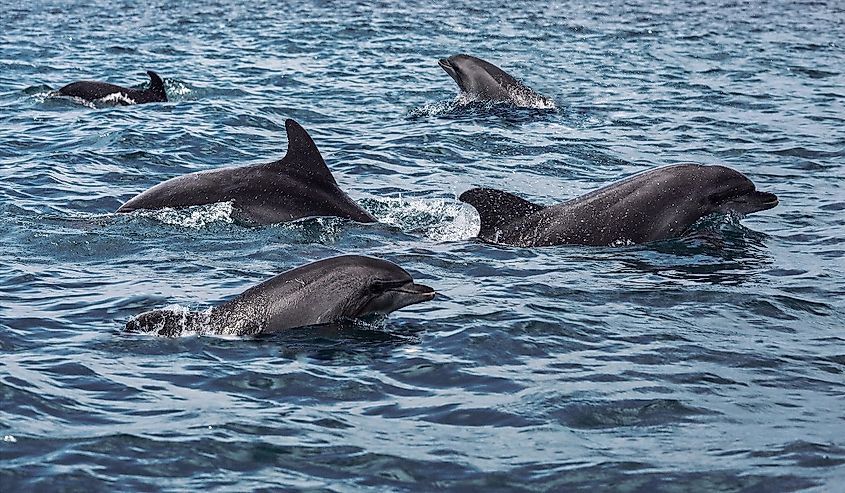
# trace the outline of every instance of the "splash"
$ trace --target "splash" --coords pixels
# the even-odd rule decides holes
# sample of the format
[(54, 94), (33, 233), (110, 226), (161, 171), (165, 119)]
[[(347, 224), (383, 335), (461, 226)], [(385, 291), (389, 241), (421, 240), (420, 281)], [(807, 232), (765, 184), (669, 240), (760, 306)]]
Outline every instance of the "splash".
[(509, 90), (513, 106), (524, 108), (543, 110), (550, 110), (554, 111), (558, 109), (554, 101), (527, 89), (522, 87), (516, 87)]
[(171, 337), (210, 336), (235, 339), (244, 336), (251, 336), (259, 333), (262, 327), (251, 320), (235, 320), (225, 326), (221, 326), (213, 324), (212, 308), (197, 311), (178, 304), (173, 304), (160, 309), (148, 311), (135, 316), (127, 322), (125, 328), (127, 332), (143, 334), (160, 337)]
[(208, 318), (198, 316), (202, 312), (196, 312), (178, 304), (174, 304), (163, 308), (142, 313), (135, 316), (125, 326), (125, 331), (165, 337), (176, 337), (194, 335), (201, 335), (204, 326), (202, 318)]
[(194, 92), (192, 88), (186, 84), (180, 81), (170, 80), (166, 80), (165, 83), (166, 91), (168, 98), (173, 99), (191, 99), (186, 97), (187, 96)]
[(230, 202), (219, 202), (217, 203), (176, 209), (172, 208), (168, 208), (153, 210), (140, 210), (136, 212), (143, 217), (150, 218), (168, 225), (198, 229), (209, 225), (209, 224), (221, 222), (230, 224), (234, 222), (234, 205)]
[(464, 106), (458, 101), (459, 97), (451, 101), (443, 101), (432, 103), (427, 103), (422, 106), (414, 108), (410, 110), (408, 116), (412, 118), (416, 118), (432, 116), (438, 116), (451, 113), (462, 106)]
[(471, 238), (477, 235), (480, 228), (480, 217), (468, 208), (453, 200), (439, 199), (406, 199), (400, 198), (391, 198), (370, 199), (370, 211), (381, 222), (398, 228), (407, 233), (421, 234), (435, 241), (457, 241)]
[(137, 102), (120, 92), (116, 92), (108, 95), (104, 97), (97, 100), (97, 102), (110, 105), (133, 105)]
[(524, 88), (511, 88), (511, 101), (494, 101), (486, 100), (470, 94), (464, 93), (458, 94), (453, 100), (428, 103), (410, 110), (408, 114), (409, 118), (416, 118), (448, 115), (457, 113), (472, 112), (487, 113), (496, 110), (502, 111), (537, 110), (541, 113), (559, 111), (556, 103), (552, 100)]
[(94, 103), (78, 97), (72, 96), (65, 96), (56, 91), (49, 91), (47, 92), (35, 93), (31, 95), (37, 103), (45, 103), (52, 102), (76, 105), (76, 104), (85, 106), (91, 109), (97, 109), (97, 107)]

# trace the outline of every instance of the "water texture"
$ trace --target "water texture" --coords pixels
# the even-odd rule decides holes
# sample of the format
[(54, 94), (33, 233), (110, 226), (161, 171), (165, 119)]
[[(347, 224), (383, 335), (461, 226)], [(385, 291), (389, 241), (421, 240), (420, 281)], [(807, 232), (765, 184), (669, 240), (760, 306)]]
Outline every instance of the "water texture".
[[(842, 491), (845, 487), (845, 60), (842, 2), (728, 1), (459, 2), (450, 6), (424, 2), (134, 2), (31, 1), (4, 4), (0, 21), (0, 488), (4, 491), (239, 491), (280, 489), (326, 491)], [(777, 208), (745, 218), (707, 218), (689, 238), (642, 246), (522, 248), (496, 247), (474, 241), (479, 218), (455, 197), (472, 186), (500, 187), (541, 203), (554, 203), (648, 168), (676, 162), (720, 163), (736, 168), (782, 200)], [(381, 322), (352, 322), (251, 339), (190, 336), (168, 339), (122, 332), (132, 315), (155, 308), (205, 309), (289, 268), (344, 252), (393, 260), (439, 292), (435, 301), (403, 309)], [(311, 132), (341, 186), (382, 222), (371, 226), (324, 218), (268, 227), (239, 225), (227, 203), (196, 209), (115, 216), (121, 202), (165, 179), (189, 172), (279, 159), (285, 152), (284, 118), (294, 118)], [(556, 110), (458, 104), (456, 86), (436, 60), (463, 51), (491, 60), (556, 102)], [(170, 103), (95, 107), (46, 96), (68, 82), (87, 78), (142, 88), (151, 69), (165, 77)]]

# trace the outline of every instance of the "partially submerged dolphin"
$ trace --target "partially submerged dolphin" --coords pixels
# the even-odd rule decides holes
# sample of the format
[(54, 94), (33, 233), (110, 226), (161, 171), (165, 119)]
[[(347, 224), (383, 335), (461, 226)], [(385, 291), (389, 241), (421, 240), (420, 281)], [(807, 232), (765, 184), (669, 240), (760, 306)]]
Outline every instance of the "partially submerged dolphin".
[(461, 91), (473, 99), (498, 102), (508, 102), (522, 106), (553, 106), (553, 102), (535, 92), (498, 67), (482, 59), (470, 55), (460, 54), (439, 60), (439, 65), (455, 80)]
[(264, 164), (219, 169), (192, 173), (167, 180), (132, 198), (116, 211), (122, 213), (145, 209), (177, 208), (223, 202), (231, 202), (241, 218), (257, 224), (270, 224), (317, 216), (335, 216), (364, 223), (375, 222), (375, 218), (359, 206), (339, 188), (314, 142), (305, 130), (295, 120), (289, 119), (285, 122), (287, 132), (288, 146), (287, 154), (280, 160)]
[(477, 208), (481, 219), (479, 238), (488, 242), (527, 247), (565, 244), (610, 245), (619, 242), (641, 243), (678, 237), (700, 218), (713, 212), (747, 214), (772, 208), (778, 204), (777, 196), (771, 193), (756, 191), (754, 184), (740, 172), (724, 166), (681, 164), (656, 168), (627, 178), (558, 205), (546, 206), (535, 204), (504, 191), (480, 188), (472, 189), (461, 194), (459, 199)]
[(76, 97), (88, 101), (96, 101), (114, 95), (118, 96), (116, 102), (123, 104), (137, 104), (155, 102), (166, 102), (167, 98), (163, 81), (159, 75), (152, 71), (147, 71), (147, 75), (151, 78), (149, 88), (142, 90), (131, 89), (108, 83), (95, 81), (80, 81), (71, 83), (60, 88), (56, 93), (61, 96)]
[(271, 333), (298, 327), (325, 324), (372, 315), (384, 315), (404, 307), (433, 299), (436, 291), (427, 286), (415, 283), (409, 273), (389, 261), (364, 256), (346, 255), (321, 260), (285, 272), (255, 286), (229, 301), (203, 312), (195, 312), (164, 309), (149, 311), (136, 316), (126, 324), (126, 330), (168, 336), (176, 336), (186, 332), (226, 335), (251, 335)]

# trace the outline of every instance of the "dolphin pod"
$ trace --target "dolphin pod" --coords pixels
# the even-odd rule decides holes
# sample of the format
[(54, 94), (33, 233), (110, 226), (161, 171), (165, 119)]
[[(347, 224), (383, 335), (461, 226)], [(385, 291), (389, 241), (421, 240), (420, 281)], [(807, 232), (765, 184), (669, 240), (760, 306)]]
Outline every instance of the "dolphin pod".
[[(538, 247), (569, 244), (600, 246), (657, 241), (680, 237), (699, 219), (713, 213), (746, 215), (778, 206), (778, 196), (758, 190), (749, 178), (734, 169), (717, 165), (677, 164), (648, 170), (555, 205), (539, 205), (502, 190), (475, 188), (463, 192), (458, 199), (477, 209), (481, 222), (478, 238), (484, 242), (522, 247)], [(346, 255), (320, 260), (289, 270), (253, 287), (224, 303), (204, 311), (160, 309), (139, 314), (126, 324), (126, 330), (172, 336), (193, 332), (245, 336), (271, 333), (299, 327), (333, 323), (343, 320), (390, 313), (407, 306), (432, 300), (436, 294), (433, 288), (416, 283), (408, 272), (389, 261), (357, 255)], [(231, 167), (192, 173), (168, 179), (129, 199), (116, 211), (120, 213), (230, 202), (240, 219), (263, 225), (319, 216), (339, 217), (367, 224), (377, 220), (340, 189), (312, 138), (294, 119), (285, 120), (288, 150), (283, 158), (269, 163)], [(474, 56), (460, 54), (439, 60), (439, 64), (454, 80), (463, 94), (476, 101), (504, 102), (519, 106), (553, 105), (552, 101), (537, 93), (495, 65)], [(129, 89), (103, 82), (79, 81), (60, 88), (56, 94), (94, 101), (116, 95), (122, 104), (168, 101), (161, 77), (149, 71), (151, 82), (146, 90)]]
[(122, 96), (116, 100), (120, 104), (138, 104), (156, 102), (166, 102), (167, 98), (163, 81), (159, 75), (152, 71), (146, 71), (150, 79), (150, 85), (147, 89), (141, 90), (131, 89), (108, 83), (95, 81), (80, 81), (71, 83), (60, 88), (56, 93), (61, 96), (74, 97), (87, 101), (92, 102), (115, 95)]
[(270, 163), (197, 172), (173, 178), (154, 186), (132, 198), (118, 209), (117, 213), (125, 213), (143, 209), (177, 208), (223, 202), (231, 202), (242, 219), (262, 225), (284, 222), (307, 217), (331, 216), (349, 219), (363, 223), (376, 222), (375, 218), (359, 206), (339, 188), (314, 142), (305, 130), (295, 120), (289, 119), (285, 122), (288, 141), (287, 154), (281, 159)]
[(542, 206), (500, 190), (477, 188), (462, 193), (458, 199), (473, 206), (479, 213), (481, 220), (479, 238), (487, 242), (526, 247), (574, 244), (601, 246), (627, 242), (642, 243), (678, 237), (700, 218), (714, 212), (747, 214), (772, 208), (778, 204), (778, 198), (772, 193), (757, 191), (753, 183), (738, 171), (722, 166), (683, 164), (656, 168), (627, 178), (558, 205)]
[(158, 335), (173, 336), (186, 332), (196, 332), (226, 335), (251, 336), (276, 332), (298, 327), (325, 324), (374, 315), (384, 315), (404, 307), (433, 299), (435, 292), (431, 287), (415, 283), (409, 272), (388, 261), (364, 256), (346, 255), (321, 260), (282, 273), (247, 290), (233, 299), (205, 312), (187, 312), (164, 309), (142, 313), (128, 322), (125, 328), (129, 331), (154, 333)]

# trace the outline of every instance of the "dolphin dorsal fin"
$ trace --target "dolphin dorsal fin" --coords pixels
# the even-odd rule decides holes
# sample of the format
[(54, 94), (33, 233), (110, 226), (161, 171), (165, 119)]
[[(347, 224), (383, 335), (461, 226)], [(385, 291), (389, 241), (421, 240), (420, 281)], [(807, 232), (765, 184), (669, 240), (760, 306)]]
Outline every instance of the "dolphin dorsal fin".
[(491, 237), (506, 224), (512, 221), (542, 210), (544, 206), (532, 203), (515, 195), (499, 190), (483, 188), (475, 188), (461, 194), (459, 200), (471, 205), (478, 211), (481, 221), (480, 237)]
[(287, 119), (285, 123), (288, 141), (288, 148), (287, 153), (283, 159), (272, 164), (280, 167), (284, 172), (298, 177), (306, 181), (320, 183), (326, 183), (338, 186), (314, 142), (302, 126), (292, 119)]
[(147, 91), (160, 95), (166, 99), (166, 93), (164, 83), (160, 76), (156, 73), (152, 71), (148, 71), (146, 72), (150, 79), (150, 85)]

